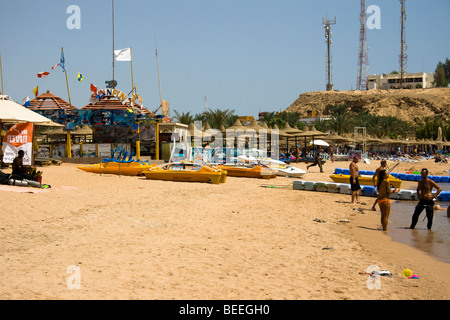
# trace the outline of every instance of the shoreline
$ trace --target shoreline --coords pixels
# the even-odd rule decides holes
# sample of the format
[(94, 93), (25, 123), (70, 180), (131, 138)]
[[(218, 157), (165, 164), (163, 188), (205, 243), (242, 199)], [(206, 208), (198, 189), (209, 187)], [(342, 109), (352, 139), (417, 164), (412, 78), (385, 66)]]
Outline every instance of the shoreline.
[[(147, 180), (141, 177), (98, 175), (78, 170), (74, 164), (64, 164), (59, 167), (43, 167), (43, 182), (52, 185), (51, 189), (35, 194), (0, 191), (3, 205), (10, 209), (0, 216), (1, 273), (4, 281), (0, 293), (2, 299), (70, 299), (231, 300), (445, 300), (450, 299), (448, 265), (410, 246), (396, 242), (379, 230), (379, 212), (369, 211), (374, 198), (360, 198), (366, 205), (351, 205), (349, 195), (320, 193), (282, 188), (261, 188), (262, 185), (286, 186), (296, 179), (280, 177), (268, 180), (227, 177), (227, 182), (220, 185)], [(368, 276), (360, 274), (373, 264), (391, 272), (393, 277), (381, 277), (381, 290), (370, 290), (367, 286)], [(323, 174), (317, 166), (310, 169), (303, 180), (328, 181), (335, 167), (347, 167), (349, 162), (326, 162)], [(81, 289), (70, 290), (67, 285), (69, 266), (78, 266), (81, 271)], [(440, 170), (442, 166), (429, 163), (401, 164), (399, 169), (404, 170), (417, 165), (430, 165), (430, 172)], [(417, 280), (402, 278), (401, 273), (406, 267), (421, 277)], [(380, 163), (360, 164), (360, 170), (375, 169)], [(341, 223), (341, 219), (348, 219), (350, 223)], [(363, 209), (364, 214), (352, 209)], [(307, 165), (297, 164), (303, 170)]]

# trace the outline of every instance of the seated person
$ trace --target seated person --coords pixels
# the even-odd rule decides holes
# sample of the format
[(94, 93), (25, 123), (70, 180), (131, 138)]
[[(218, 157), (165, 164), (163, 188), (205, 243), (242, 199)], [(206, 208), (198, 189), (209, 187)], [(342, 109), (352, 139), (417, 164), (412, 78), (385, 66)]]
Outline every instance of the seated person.
[(34, 176), (36, 175), (36, 170), (30, 166), (25, 166), (23, 163), (24, 152), (23, 150), (19, 150), (18, 155), (13, 161), (12, 166), (13, 171), (12, 172), (13, 175), (18, 176), (24, 179), (29, 180), (34, 180)]

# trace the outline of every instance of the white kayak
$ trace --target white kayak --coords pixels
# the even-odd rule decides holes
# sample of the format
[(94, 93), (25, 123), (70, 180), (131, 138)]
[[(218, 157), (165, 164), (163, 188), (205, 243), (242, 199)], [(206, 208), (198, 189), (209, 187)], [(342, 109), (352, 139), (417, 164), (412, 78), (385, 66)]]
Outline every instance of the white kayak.
[(285, 167), (272, 167), (275, 168), (277, 171), (277, 175), (282, 176), (292, 177), (299, 178), (303, 177), (306, 173), (307, 172), (303, 170), (292, 166), (287, 166)]

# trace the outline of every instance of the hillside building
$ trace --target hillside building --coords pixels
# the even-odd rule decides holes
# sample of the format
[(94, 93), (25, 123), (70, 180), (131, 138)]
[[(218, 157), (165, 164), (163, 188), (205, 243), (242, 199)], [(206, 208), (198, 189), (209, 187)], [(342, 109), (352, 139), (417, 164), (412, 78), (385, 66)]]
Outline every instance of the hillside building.
[[(381, 74), (379, 75), (370, 75), (368, 78), (368, 89), (382, 89), (380, 90), (396, 89), (400, 88), (400, 74)], [(405, 81), (404, 88), (414, 89), (419, 88), (434, 88), (434, 73), (426, 73), (423, 72), (419, 73), (409, 73), (405, 75)]]

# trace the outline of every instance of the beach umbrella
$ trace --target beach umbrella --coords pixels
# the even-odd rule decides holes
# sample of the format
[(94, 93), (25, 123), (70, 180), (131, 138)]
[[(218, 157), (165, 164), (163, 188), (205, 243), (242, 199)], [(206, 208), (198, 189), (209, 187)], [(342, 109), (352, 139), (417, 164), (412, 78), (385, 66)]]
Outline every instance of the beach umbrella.
[(376, 144), (380, 144), (383, 143), (383, 140), (376, 137), (370, 136), (369, 136), (367, 140), (370, 143)]
[(316, 126), (312, 126), (310, 130), (306, 130), (296, 135), (299, 137), (304, 137), (305, 139), (305, 146), (306, 144), (306, 138), (311, 136), (313, 144), (312, 144), (314, 149), (314, 139), (315, 137), (319, 137), (323, 138), (327, 136), (327, 134), (323, 132), (319, 131), (314, 127)]
[(22, 123), (27, 122), (32, 123), (37, 125), (62, 127), (62, 125), (53, 122), (49, 119), (35, 112), (30, 110), (23, 106), (11, 100), (9, 96), (4, 95), (0, 95), (0, 123)]
[(321, 138), (325, 141), (341, 142), (345, 142), (348, 141), (348, 138), (343, 137), (339, 135), (332, 133), (334, 134), (330, 134), (324, 137)]
[(312, 145), (315, 144), (313, 145), (322, 146), (326, 146), (326, 147), (330, 145), (325, 141), (319, 139), (319, 140), (312, 141), (308, 144)]
[(289, 124), (290, 123), (286, 122), (285, 125), (280, 131), (282, 131), (295, 137), (298, 134), (304, 132), (296, 128), (292, 128)]
[[(188, 130), (192, 140), (194, 140), (195, 136), (195, 131), (197, 134), (198, 135), (202, 136), (202, 132), (201, 128), (196, 127), (194, 123), (190, 122), (188, 126)], [(201, 137), (200, 138), (201, 140)]]
[(226, 131), (226, 129), (224, 125), (222, 123), (219, 127), (219, 129), (222, 133), (223, 135)]
[(238, 118), (233, 125), (234, 126), (232, 126), (226, 129), (239, 130), (245, 131), (246, 129), (246, 127), (242, 125), (242, 124)]
[(418, 143), (415, 139), (416, 138), (407, 138), (406, 140), (406, 144), (410, 145), (414, 145)]

